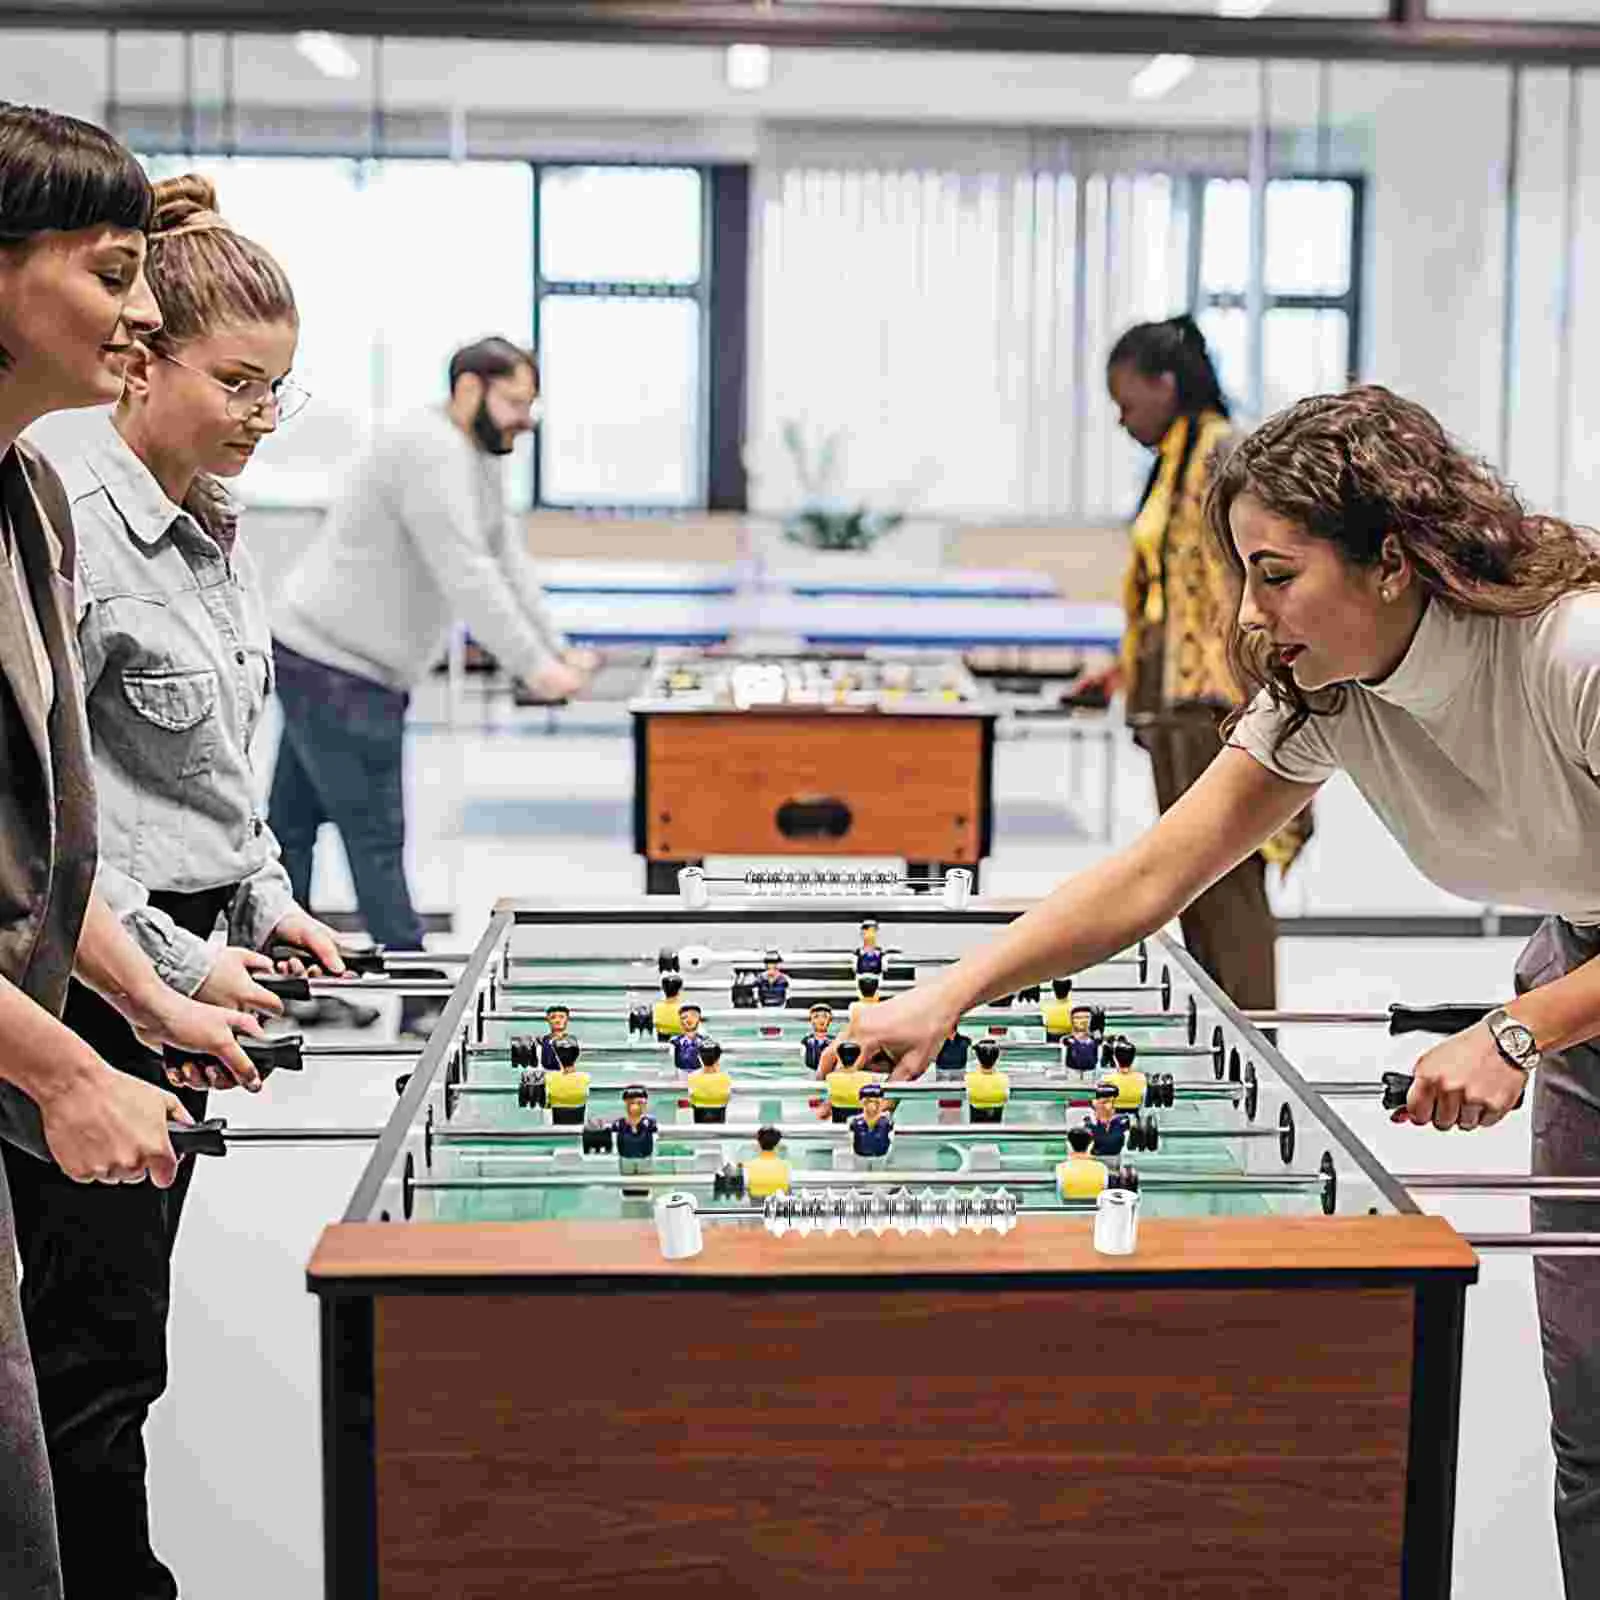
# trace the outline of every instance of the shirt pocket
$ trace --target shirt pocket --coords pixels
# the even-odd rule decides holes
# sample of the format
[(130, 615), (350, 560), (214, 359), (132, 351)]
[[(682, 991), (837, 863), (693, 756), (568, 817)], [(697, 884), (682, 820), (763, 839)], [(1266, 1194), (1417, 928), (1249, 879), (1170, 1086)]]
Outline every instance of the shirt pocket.
[(123, 696), (138, 719), (143, 735), (140, 740), (161, 770), (171, 771), (178, 779), (191, 778), (209, 771), (216, 759), (218, 739), (218, 686), (216, 673), (206, 668), (124, 672), (121, 681)]

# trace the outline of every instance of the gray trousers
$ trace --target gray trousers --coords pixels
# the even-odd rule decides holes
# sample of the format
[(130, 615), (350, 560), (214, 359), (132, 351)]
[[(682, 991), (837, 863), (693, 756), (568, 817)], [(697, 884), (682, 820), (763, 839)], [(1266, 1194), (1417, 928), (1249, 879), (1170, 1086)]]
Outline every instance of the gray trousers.
[[(1600, 1592), (1600, 1256), (1543, 1256), (1535, 1258), (1534, 1271), (1556, 1466), (1554, 1512), (1567, 1600), (1593, 1600)], [(1545, 1057), (1534, 1075), (1532, 1169), (1536, 1175), (1600, 1174), (1600, 1043), (1600, 1038)], [(1553, 917), (1545, 921), (1521, 954), (1515, 974), (1518, 993), (1549, 983), (1600, 954), (1600, 929), (1579, 929)], [(1537, 1231), (1596, 1231), (1596, 1207), (1584, 1201), (1537, 1200), (1532, 1203), (1532, 1225)]]
[(0, 1595), (7, 1600), (60, 1600), (62, 1593), (51, 1484), (31, 1359), (20, 1309), (10, 1195), (4, 1170), (0, 1165)]

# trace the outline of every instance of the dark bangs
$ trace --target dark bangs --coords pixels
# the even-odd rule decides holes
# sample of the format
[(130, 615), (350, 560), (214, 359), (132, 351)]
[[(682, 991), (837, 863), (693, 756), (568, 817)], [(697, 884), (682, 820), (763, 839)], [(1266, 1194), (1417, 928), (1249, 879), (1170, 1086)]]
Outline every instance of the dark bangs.
[(146, 232), (154, 206), (151, 182), (131, 153), (103, 129), (74, 117), (0, 102), (0, 243), (19, 243), (47, 231), (68, 232), (85, 228), (110, 226)]

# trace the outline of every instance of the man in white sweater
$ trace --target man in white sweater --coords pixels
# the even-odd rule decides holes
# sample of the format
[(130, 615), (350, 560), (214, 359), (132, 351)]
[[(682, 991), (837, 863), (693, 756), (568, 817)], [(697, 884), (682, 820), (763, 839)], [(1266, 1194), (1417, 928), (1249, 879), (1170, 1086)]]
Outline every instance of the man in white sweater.
[[(308, 904), (314, 841), (321, 822), (335, 823), (343, 837), (362, 914), (372, 938), (392, 949), (421, 949), (422, 930), (404, 875), (403, 733), (410, 688), (434, 659), (450, 623), (460, 620), (533, 697), (550, 700), (569, 696), (583, 686), (583, 672), (551, 619), (520, 530), (504, 510), (504, 458), (534, 425), (540, 378), (533, 354), (501, 339), (489, 339), (460, 350), (451, 360), (449, 405), (416, 414), (383, 432), (363, 455), (334, 499), (320, 536), (289, 576), (274, 619), (274, 662), (285, 727), (268, 810), (297, 899)], [(428, 1007), (413, 1005), (401, 1025), (419, 1023)]]

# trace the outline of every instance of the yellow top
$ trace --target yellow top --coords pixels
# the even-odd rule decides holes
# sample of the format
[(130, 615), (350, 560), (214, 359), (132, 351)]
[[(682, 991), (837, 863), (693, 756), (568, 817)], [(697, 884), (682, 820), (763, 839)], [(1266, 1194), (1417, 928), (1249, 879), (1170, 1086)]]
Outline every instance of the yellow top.
[(834, 1107), (860, 1109), (860, 1088), (876, 1080), (875, 1075), (859, 1070), (853, 1071), (836, 1067), (826, 1078), (830, 1103)]
[(1146, 1076), (1142, 1071), (1130, 1070), (1104, 1074), (1100, 1081), (1110, 1083), (1116, 1086), (1118, 1093), (1115, 1104), (1118, 1111), (1131, 1111), (1140, 1109), (1145, 1101), (1147, 1086)]
[(1009, 1076), (997, 1070), (973, 1069), (967, 1072), (965, 1080), (970, 1105), (981, 1108), (991, 1108), (1005, 1105), (1009, 1097)]
[(1107, 1187), (1108, 1170), (1104, 1163), (1090, 1156), (1073, 1155), (1056, 1166), (1056, 1175), (1059, 1195), (1062, 1200), (1095, 1198)]
[(659, 1034), (673, 1036), (683, 1033), (680, 1011), (681, 1001), (663, 998), (655, 1003), (653, 1009), (653, 1019), (655, 1031)]
[(571, 1108), (585, 1105), (589, 1096), (590, 1074), (582, 1071), (562, 1071), (548, 1075), (545, 1081), (546, 1102), (553, 1107)]
[(1056, 1000), (1053, 995), (1042, 999), (1040, 1006), (1041, 1017), (1047, 1032), (1065, 1034), (1071, 1030), (1071, 1014), (1075, 1004), (1074, 1000)]
[(788, 1162), (774, 1152), (764, 1152), (744, 1164), (745, 1184), (748, 1196), (759, 1201), (777, 1193), (785, 1193), (791, 1188), (791, 1170)]
[[(1227, 563), (1206, 528), (1203, 508), (1213, 455), (1233, 431), (1229, 420), (1208, 409), (1193, 419), (1181, 415), (1173, 421), (1158, 448), (1159, 466), (1154, 483), (1132, 526), (1130, 559), (1122, 585), (1126, 625), (1122, 651), (1123, 690), (1129, 706), (1165, 710), (1183, 704), (1238, 705), (1242, 692), (1226, 660), (1226, 645), (1236, 604)], [(1286, 872), (1312, 832), (1309, 806), (1260, 848), (1265, 859)], [(1140, 637), (1145, 628), (1161, 630), (1161, 683), (1140, 684)], [(1189, 449), (1191, 425), (1196, 433)]]
[(726, 1107), (731, 1097), (732, 1081), (727, 1072), (702, 1067), (691, 1073), (687, 1079), (689, 1101), (693, 1107), (716, 1108)]

